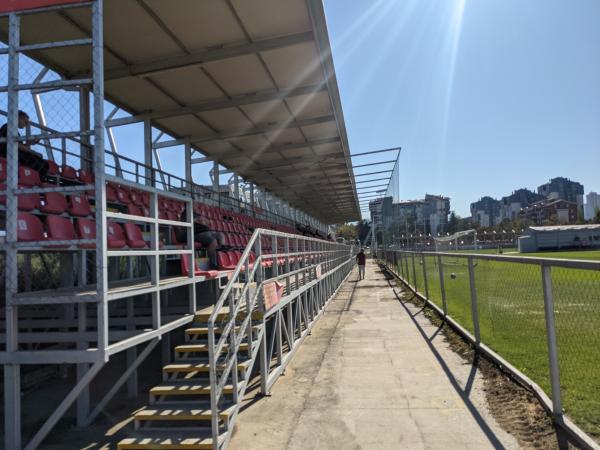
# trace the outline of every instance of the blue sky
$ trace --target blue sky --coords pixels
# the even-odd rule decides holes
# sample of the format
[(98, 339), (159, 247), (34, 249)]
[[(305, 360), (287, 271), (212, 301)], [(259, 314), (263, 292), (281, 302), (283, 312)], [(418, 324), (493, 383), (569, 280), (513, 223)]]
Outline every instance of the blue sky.
[[(584, 184), (586, 192), (600, 190), (600, 20), (600, 1), (594, 0), (325, 0), (327, 18), (351, 151), (355, 153), (401, 145), (403, 149), (400, 161), (400, 196), (406, 199), (421, 197), (427, 192), (451, 196), (451, 207), (461, 215), (468, 215), (469, 204), (483, 195), (502, 197), (521, 187), (535, 188), (552, 177), (565, 176)], [(385, 155), (355, 158), (355, 164), (390, 159)]]

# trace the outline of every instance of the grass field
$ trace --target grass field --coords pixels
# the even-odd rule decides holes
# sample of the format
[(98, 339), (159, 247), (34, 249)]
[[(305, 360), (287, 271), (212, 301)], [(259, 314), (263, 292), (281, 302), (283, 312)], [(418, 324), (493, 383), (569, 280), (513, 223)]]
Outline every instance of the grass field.
[[(538, 265), (498, 261), (475, 260), (475, 283), (482, 341), (536, 382), (550, 395), (550, 387), (541, 270)], [(566, 413), (583, 429), (598, 439), (600, 435), (600, 271), (557, 268), (552, 268), (552, 278), (563, 404)], [(468, 266), (465, 256), (442, 257), (443, 278), (449, 315), (473, 333)], [(427, 286), (430, 299), (441, 307), (442, 301), (437, 256), (424, 256), (424, 265), (419, 256), (415, 260), (416, 283), (418, 291), (425, 294), (424, 269), (427, 274)], [(600, 260), (600, 251), (582, 251), (578, 252), (548, 252), (526, 255), (553, 258)], [(412, 262), (409, 258), (408, 264), (397, 264), (397, 271), (404, 269), (404, 274), (414, 286)]]

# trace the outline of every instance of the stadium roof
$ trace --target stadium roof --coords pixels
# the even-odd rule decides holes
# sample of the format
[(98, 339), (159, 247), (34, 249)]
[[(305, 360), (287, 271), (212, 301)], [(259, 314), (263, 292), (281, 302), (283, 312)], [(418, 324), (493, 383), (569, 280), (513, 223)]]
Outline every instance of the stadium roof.
[[(360, 215), (345, 127), (321, 0), (202, 0), (104, 0), (105, 86), (106, 98), (128, 112), (151, 119), (154, 126), (174, 136), (178, 142), (188, 137), (195, 149), (325, 223), (336, 223), (359, 219)], [(21, 20), (21, 44), (90, 37), (89, 7), (26, 15)], [(67, 78), (77, 78), (85, 75), (90, 63), (89, 47), (38, 50), (28, 55)], [(7, 20), (0, 21), (0, 37), (6, 42)]]

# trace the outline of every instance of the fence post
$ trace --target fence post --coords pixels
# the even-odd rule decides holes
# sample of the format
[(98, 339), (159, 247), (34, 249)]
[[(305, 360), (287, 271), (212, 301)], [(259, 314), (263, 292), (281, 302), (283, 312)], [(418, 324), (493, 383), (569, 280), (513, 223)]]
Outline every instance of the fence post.
[(439, 255), (437, 256), (438, 262), (439, 273), (440, 285), (441, 294), (444, 316), (448, 315), (446, 296), (444, 278), (444, 273), (442, 263), (442, 257), (443, 256)]
[(412, 263), (413, 277), (413, 287), (416, 293), (418, 291), (417, 284), (416, 272), (415, 263), (415, 255), (414, 250), (411, 254)]
[(425, 256), (422, 252), (421, 256), (421, 260), (423, 268), (423, 275), (425, 292), (425, 296), (428, 300), (429, 298), (428, 282), (427, 277), (426, 263)]
[(477, 300), (477, 293), (475, 283), (475, 276), (473, 262), (473, 258), (468, 256), (468, 264), (469, 276), (471, 299), (471, 305), (473, 325), (475, 338), (477, 347), (481, 341), (480, 335), (479, 320)]
[(545, 264), (541, 266), (545, 316), (547, 337), (548, 353), (549, 362), (552, 393), (553, 411), (554, 418), (558, 421), (562, 420), (562, 406), (560, 378), (560, 371), (558, 359), (557, 345), (555, 325), (554, 308), (551, 267)]

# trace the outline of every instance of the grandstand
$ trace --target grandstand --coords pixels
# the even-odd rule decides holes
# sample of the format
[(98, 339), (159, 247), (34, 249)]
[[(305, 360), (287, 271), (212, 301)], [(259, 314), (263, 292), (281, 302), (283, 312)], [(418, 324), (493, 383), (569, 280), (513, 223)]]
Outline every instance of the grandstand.
[[(125, 387), (129, 396), (139, 395), (137, 368), (161, 343), (164, 381), (150, 390), (150, 405), (134, 414), (136, 433), (119, 444), (120, 449), (169, 448), (226, 448), (249, 381), (257, 376), (266, 395), (353, 266), (353, 248), (330, 239), (328, 225), (359, 219), (359, 206), (322, 4), (319, 0), (267, 1), (158, 2), (125, 0), (30, 0), (0, 2), (0, 115), (8, 121), (0, 167), (3, 286), (1, 359), (4, 381), (5, 449), (37, 448), (74, 404), (77, 426), (88, 426)], [(75, 384), (32, 436), (23, 434), (22, 384), (24, 376), (49, 365), (75, 371)], [(90, 385), (121, 351), (126, 354), (126, 366), (100, 400), (90, 397)], [(135, 158), (118, 153), (114, 129), (141, 126), (142, 132)], [(207, 249), (195, 236), (200, 221), (213, 233), (221, 233), (216, 264), (209, 264)], [(184, 176), (162, 169), (159, 149), (172, 148), (183, 154)], [(211, 166), (212, 189), (194, 181), (194, 168)], [(220, 192), (220, 173), (234, 173), (233, 198)], [(43, 155), (38, 167), (20, 158), (24, 146)], [(186, 344), (171, 347), (172, 334), (185, 334)], [(25, 111), (32, 119), (20, 130), (19, 110)], [(249, 197), (240, 193), (242, 180), (249, 189)]]

